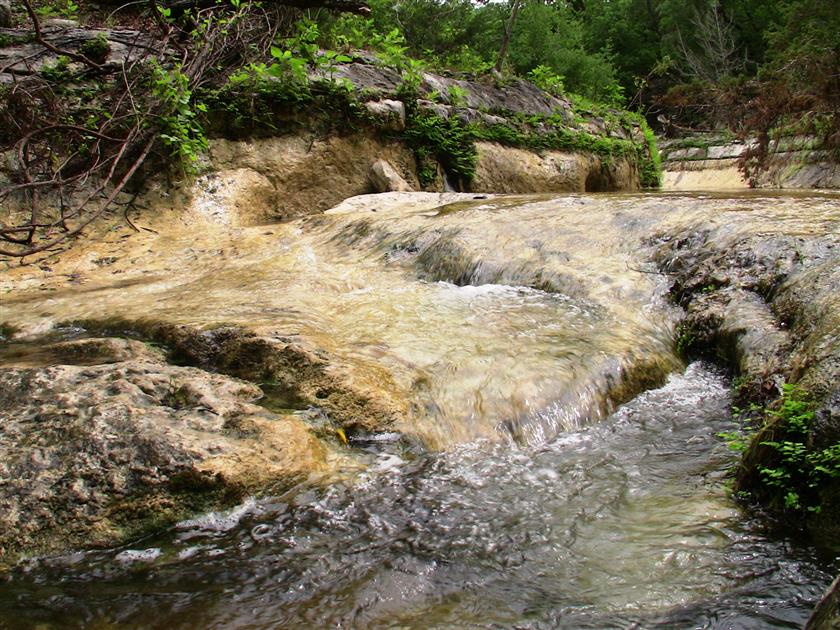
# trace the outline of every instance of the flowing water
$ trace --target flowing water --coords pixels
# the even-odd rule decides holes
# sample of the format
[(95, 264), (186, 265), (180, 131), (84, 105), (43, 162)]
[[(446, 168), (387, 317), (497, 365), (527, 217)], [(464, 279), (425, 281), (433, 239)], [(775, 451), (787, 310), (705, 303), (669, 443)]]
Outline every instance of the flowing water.
[[(38, 266), (9, 270), (0, 287), (4, 291), (1, 321), (38, 333), (66, 320), (120, 317), (148, 319), (206, 327), (232, 323), (275, 338), (293, 339), (329, 356), (330, 362), (375, 396), (409, 401), (411, 409), (397, 430), (418, 435), (428, 444), (442, 447), (480, 438), (496, 438), (503, 423), (522, 441), (540, 443), (558, 431), (598, 418), (641, 389), (656, 383), (677, 366), (673, 354), (675, 318), (664, 297), (670, 282), (650, 264), (650, 250), (670, 234), (695, 230), (721, 242), (769, 228), (798, 237), (839, 232), (840, 206), (836, 196), (722, 195), (595, 195), (498, 197), (479, 199), (419, 193), (358, 197), (325, 215), (279, 225), (239, 228), (209, 222), (180, 208), (163, 210), (148, 219), (159, 234), (120, 229), (54, 263), (49, 257)], [(541, 411), (551, 404), (563, 412), (547, 418)]]
[(127, 549), (33, 562), (0, 588), (0, 626), (10, 627), (289, 628), (585, 628), (798, 628), (831, 578), (831, 564), (795, 541), (765, 531), (738, 511), (724, 493), (721, 475), (734, 458), (716, 434), (732, 428), (726, 379), (708, 365), (692, 364), (684, 374), (672, 376), (663, 388), (647, 392), (600, 423), (584, 430), (564, 433), (538, 447), (475, 443), (437, 454), (409, 452), (387, 439), (355, 444), (371, 461), (367, 472), (321, 490), (296, 489), (281, 497), (249, 502), (228, 514), (214, 514), (183, 523), (167, 534)]
[[(227, 514), (207, 515), (125, 549), (33, 561), (0, 583), (0, 627), (354, 627), (466, 628), (800, 627), (838, 565), (816, 551), (748, 519), (725, 494), (723, 473), (735, 459), (717, 434), (733, 428), (726, 378), (708, 365), (693, 364), (683, 373), (674, 351), (674, 313), (664, 297), (670, 282), (650, 265), (650, 249), (676, 231), (700, 231), (720, 240), (769, 229), (800, 236), (838, 233), (840, 207), (836, 197), (623, 195), (478, 199), (441, 206), (439, 196), (360, 199), (325, 215), (284, 225), (244, 228), (195, 223), (196, 217), (161, 216), (158, 236), (118, 234), (89, 251), (39, 272), (17, 271), (1, 318), (33, 334), (72, 319), (145, 318), (202, 327), (231, 324), (315, 347), (358, 382), (411, 402), (410, 411), (392, 433), (358, 434), (350, 443), (355, 462), (325, 486), (302, 485), (281, 496), (254, 500)], [(670, 374), (665, 386), (632, 397)]]

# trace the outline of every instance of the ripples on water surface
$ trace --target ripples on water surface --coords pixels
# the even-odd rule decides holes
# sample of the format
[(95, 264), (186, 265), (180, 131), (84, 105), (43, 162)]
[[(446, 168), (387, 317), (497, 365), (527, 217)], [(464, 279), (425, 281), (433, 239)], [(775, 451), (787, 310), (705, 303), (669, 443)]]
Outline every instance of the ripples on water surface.
[(599, 424), (578, 432), (562, 434), (540, 447), (476, 444), (441, 453), (413, 455), (386, 441), (355, 444), (368, 452), (373, 465), (360, 477), (320, 490), (300, 490), (272, 500), (250, 502), (230, 514), (202, 517), (132, 550), (87, 554), (33, 564), (0, 588), (0, 627), (30, 627), (42, 622), (60, 627), (252, 628), (397, 627), (426, 628), (481, 627), (556, 628), (698, 627), (731, 628), (800, 628), (829, 579), (830, 566), (805, 547), (765, 535), (757, 525), (743, 520), (723, 493), (721, 475), (733, 458), (716, 434), (731, 428), (727, 383), (721, 375), (701, 364), (692, 364), (684, 375), (673, 376), (664, 388), (647, 392)]

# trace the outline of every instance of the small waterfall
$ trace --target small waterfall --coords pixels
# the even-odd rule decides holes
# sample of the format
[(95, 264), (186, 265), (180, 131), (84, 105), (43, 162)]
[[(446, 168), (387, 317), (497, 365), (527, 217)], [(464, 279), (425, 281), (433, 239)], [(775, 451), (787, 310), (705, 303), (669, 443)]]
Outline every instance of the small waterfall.
[(444, 192), (457, 192), (457, 188), (453, 185), (450, 179), (448, 174), (444, 171), (443, 176)]

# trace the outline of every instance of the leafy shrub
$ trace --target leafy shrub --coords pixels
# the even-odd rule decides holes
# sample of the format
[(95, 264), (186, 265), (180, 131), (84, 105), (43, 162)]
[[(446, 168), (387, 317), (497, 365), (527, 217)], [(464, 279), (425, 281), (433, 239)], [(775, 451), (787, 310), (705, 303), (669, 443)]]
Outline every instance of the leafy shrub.
[(530, 81), (539, 88), (555, 96), (562, 96), (564, 92), (564, 77), (558, 74), (548, 67), (544, 65), (539, 65), (529, 71), (527, 76)]
[(721, 434), (731, 447), (739, 452), (753, 449), (757, 446), (769, 448), (769, 454), (758, 467), (759, 486), (748, 490), (752, 496), (762, 499), (773, 508), (787, 513), (821, 512), (820, 489), (840, 478), (840, 442), (824, 448), (819, 448), (810, 443), (809, 437), (814, 418), (814, 404), (800, 388), (791, 384), (784, 384), (781, 398), (777, 406), (761, 410), (766, 425), (756, 432), (747, 427), (744, 431)]
[(41, 72), (42, 77), (50, 83), (57, 84), (64, 82), (70, 77), (69, 65), (70, 61), (69, 57), (61, 55), (56, 58), (54, 62), (46, 64), (42, 67)]
[(425, 111), (417, 111), (412, 107), (408, 112), (405, 136), (407, 142), (414, 152), (418, 165), (420, 183), (424, 186), (430, 185), (437, 174), (436, 163), (440, 163), (448, 174), (453, 177), (463, 186), (471, 180), (475, 172), (477, 154), (471, 130), (455, 117), (445, 119), (433, 113)]
[(450, 104), (456, 107), (461, 107), (465, 105), (468, 93), (467, 90), (457, 85), (451, 85), (447, 88)]
[(159, 137), (186, 171), (193, 171), (201, 153), (207, 149), (207, 140), (204, 134), (203, 128), (198, 119), (198, 113), (207, 111), (204, 103), (194, 103), (187, 76), (179, 69), (167, 70), (154, 62), (151, 66), (151, 76), (150, 85), (153, 96), (160, 102), (160, 112), (157, 118), (159, 129)]

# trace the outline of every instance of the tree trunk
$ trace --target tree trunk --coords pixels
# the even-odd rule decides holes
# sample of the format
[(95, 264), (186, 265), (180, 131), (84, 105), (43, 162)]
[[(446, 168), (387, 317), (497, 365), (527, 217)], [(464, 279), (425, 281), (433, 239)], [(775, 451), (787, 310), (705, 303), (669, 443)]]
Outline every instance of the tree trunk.
[(513, 0), (510, 17), (506, 23), (502, 41), (498, 57), (494, 68), (497, 73), (501, 72), (505, 60), (507, 56), (509, 44), (518, 11), (521, 7), (523, 0)]

